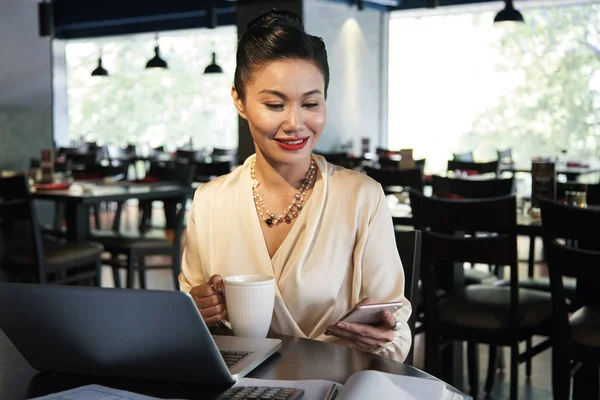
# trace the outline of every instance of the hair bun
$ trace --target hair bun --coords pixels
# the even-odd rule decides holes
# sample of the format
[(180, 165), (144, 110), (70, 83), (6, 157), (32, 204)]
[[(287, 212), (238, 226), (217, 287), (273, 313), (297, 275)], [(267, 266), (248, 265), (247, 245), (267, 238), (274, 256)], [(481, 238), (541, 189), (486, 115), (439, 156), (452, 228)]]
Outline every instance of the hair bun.
[(263, 13), (251, 21), (247, 26), (246, 32), (259, 28), (286, 27), (292, 27), (304, 31), (304, 26), (301, 18), (296, 14), (290, 11), (273, 9)]

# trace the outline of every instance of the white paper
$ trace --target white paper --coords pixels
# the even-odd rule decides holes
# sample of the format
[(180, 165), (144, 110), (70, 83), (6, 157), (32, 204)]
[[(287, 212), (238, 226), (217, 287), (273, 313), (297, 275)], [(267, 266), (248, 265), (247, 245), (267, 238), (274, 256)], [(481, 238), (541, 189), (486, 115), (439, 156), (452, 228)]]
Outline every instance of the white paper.
[(114, 389), (99, 385), (88, 385), (73, 389), (32, 399), (30, 400), (160, 400), (157, 398), (138, 394), (126, 391)]
[[(323, 380), (308, 380), (296, 381), (274, 380), (247, 378), (243, 378), (234, 385), (236, 386), (249, 387), (281, 387), (299, 389), (305, 390), (302, 400), (324, 400), (329, 390), (335, 382)], [(341, 385), (337, 384), (336, 385), (341, 388)]]
[(338, 396), (338, 400), (357, 400), (369, 398), (381, 400), (393, 399), (414, 400), (442, 400), (446, 389), (446, 384), (440, 381), (406, 376), (389, 374), (375, 371), (362, 371), (362, 372), (354, 374), (349, 378)]

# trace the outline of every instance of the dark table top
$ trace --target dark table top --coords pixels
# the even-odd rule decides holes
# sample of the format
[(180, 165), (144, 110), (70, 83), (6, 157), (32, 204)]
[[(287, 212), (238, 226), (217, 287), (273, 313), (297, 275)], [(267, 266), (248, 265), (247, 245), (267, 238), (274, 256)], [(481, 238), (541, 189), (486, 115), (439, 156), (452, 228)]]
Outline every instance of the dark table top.
[[(345, 346), (286, 336), (276, 336), (284, 341), (282, 349), (252, 372), (248, 377), (285, 380), (322, 379), (334, 381), (343, 384), (352, 373), (368, 369), (403, 375), (436, 379), (417, 369), (386, 358), (366, 353)], [(0, 400), (17, 400), (40, 396), (91, 384), (98, 384), (114, 388), (162, 398), (210, 399), (222, 392), (223, 388), (218, 388), (189, 384), (109, 378), (100, 378), (40, 373), (31, 368), (25, 360), (4, 334), (0, 330)]]
[[(589, 165), (581, 166), (558, 166), (556, 169), (557, 174), (574, 175), (583, 175), (598, 172), (600, 172), (600, 163), (590, 163)], [(512, 165), (510, 166), (502, 166), (500, 167), (502, 171), (517, 173), (532, 173), (531, 165)]]
[(128, 183), (92, 184), (83, 184), (83, 188), (87, 187), (91, 190), (77, 190), (76, 186), (66, 190), (48, 190), (32, 192), (33, 198), (43, 200), (51, 200), (55, 201), (88, 204), (93, 204), (104, 201), (122, 201), (130, 199), (149, 200), (178, 197), (193, 194), (195, 188), (173, 183), (164, 183), (148, 184)]

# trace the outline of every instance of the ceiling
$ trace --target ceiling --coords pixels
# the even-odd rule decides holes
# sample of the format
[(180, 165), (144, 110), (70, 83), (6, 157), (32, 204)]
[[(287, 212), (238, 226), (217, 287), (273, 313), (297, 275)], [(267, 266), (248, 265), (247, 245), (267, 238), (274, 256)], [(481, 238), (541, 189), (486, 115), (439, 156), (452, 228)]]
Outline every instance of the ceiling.
[[(236, 25), (235, 6), (241, 2), (250, 3), (257, 3), (253, 0), (88, 0), (53, 0), (54, 26), (54, 37), (67, 39), (128, 34), (136, 33), (198, 28), (210, 26), (211, 19), (216, 18), (217, 26)], [(493, 0), (325, 0), (328, 1), (347, 4), (352, 3), (359, 7), (389, 11), (450, 6), (488, 2)], [(213, 7), (216, 15), (210, 14)], [(264, 4), (273, 4), (273, 0)]]

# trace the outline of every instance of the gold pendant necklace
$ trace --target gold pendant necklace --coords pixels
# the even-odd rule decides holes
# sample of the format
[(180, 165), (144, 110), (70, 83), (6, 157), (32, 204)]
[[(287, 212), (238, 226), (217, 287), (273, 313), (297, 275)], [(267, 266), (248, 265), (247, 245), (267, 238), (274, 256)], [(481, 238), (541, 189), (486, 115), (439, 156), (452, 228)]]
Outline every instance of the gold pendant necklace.
[(254, 202), (260, 218), (270, 227), (275, 226), (282, 223), (282, 222), (291, 223), (292, 219), (297, 217), (299, 212), (302, 210), (304, 200), (307, 192), (314, 182), (316, 174), (316, 164), (313, 159), (304, 179), (301, 180), (301, 186), (295, 194), (291, 203), (278, 217), (267, 209), (261, 196), (258, 190), (260, 183), (257, 181), (255, 171), (255, 160), (253, 160), (250, 169)]

